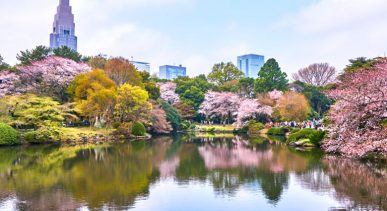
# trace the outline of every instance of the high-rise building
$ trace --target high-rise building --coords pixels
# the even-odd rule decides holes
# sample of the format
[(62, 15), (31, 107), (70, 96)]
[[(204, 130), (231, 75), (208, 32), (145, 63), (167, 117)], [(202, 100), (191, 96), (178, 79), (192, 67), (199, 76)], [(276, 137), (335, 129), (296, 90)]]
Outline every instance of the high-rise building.
[(73, 15), (69, 0), (59, 0), (59, 5), (57, 8), (57, 13), (56, 13), (53, 25), (53, 31), (50, 35), (50, 48), (58, 48), (64, 46), (66, 46), (73, 50), (77, 51), (77, 38), (75, 35), (75, 28), (74, 15)]
[(138, 71), (145, 71), (150, 73), (150, 63), (144, 62), (134, 61), (130, 61), (130, 63), (134, 65)]
[(265, 62), (264, 56), (260, 55), (250, 54), (246, 55), (240, 56), (237, 58), (237, 61), (238, 69), (245, 73), (246, 78), (247, 77), (256, 78), (258, 77), (258, 73), (264, 64)]
[(161, 79), (165, 79), (170, 80), (177, 78), (179, 76), (186, 76), (186, 67), (184, 67), (181, 65), (177, 66), (165, 65), (164, 66), (160, 66), (159, 71), (159, 76)]

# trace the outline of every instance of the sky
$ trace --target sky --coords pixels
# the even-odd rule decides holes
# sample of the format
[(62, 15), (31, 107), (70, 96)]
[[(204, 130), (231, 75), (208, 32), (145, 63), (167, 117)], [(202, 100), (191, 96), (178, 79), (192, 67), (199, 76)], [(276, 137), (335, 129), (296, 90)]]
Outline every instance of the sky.
[[(339, 70), (343, 69), (350, 58), (384, 56), (387, 51), (387, 0), (215, 0), (70, 0), (75, 18), (79, 52), (84, 55), (96, 55), (100, 53), (110, 56), (121, 56), (151, 63), (152, 72), (158, 72), (158, 66), (168, 64), (186, 66), (189, 76), (209, 73), (213, 65), (220, 62), (236, 62), (236, 56), (251, 53), (264, 55), (265, 59), (274, 58), (278, 61), (282, 69), (290, 75), (301, 68), (317, 62), (327, 62)], [(16, 64), (16, 54), (22, 50), (31, 49), (38, 45), (49, 45), (49, 36), (59, 0), (0, 0), (0, 53), (8, 64)]]

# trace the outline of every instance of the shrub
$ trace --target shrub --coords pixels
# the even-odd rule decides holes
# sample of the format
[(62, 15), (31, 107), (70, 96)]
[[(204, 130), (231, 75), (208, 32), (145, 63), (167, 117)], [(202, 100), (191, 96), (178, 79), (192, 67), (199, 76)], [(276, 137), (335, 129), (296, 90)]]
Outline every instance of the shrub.
[(270, 128), (267, 133), (267, 134), (272, 135), (284, 136), (289, 130), (288, 128), (282, 127), (272, 127), (274, 128)]
[(290, 134), (296, 133), (300, 131), (302, 129), (298, 128), (293, 128), (292, 130), (291, 128)]
[(310, 142), (316, 145), (320, 145), (322, 140), (324, 139), (326, 133), (323, 131), (316, 130), (316, 131), (309, 136)]
[(13, 128), (6, 124), (0, 123), (0, 145), (12, 145), (20, 143), (18, 139), (18, 135), (17, 131)]
[(121, 123), (119, 122), (113, 122), (112, 125), (114, 129), (118, 129), (121, 125)]
[(309, 139), (311, 143), (316, 144), (314, 145), (319, 145), (320, 143), (323, 139), (325, 135), (325, 133), (326, 132), (313, 129), (306, 128), (306, 129), (299, 130), (299, 131), (291, 134), (290, 133), (287, 143), (295, 142), (304, 139)]
[(116, 130), (114, 133), (117, 135), (122, 135), (128, 137), (132, 134), (133, 123), (131, 122), (127, 122), (120, 124), (120, 125)]
[(52, 126), (48, 127), (42, 127), (35, 131), (25, 133), (23, 136), (24, 140), (30, 143), (43, 143), (53, 141), (60, 141), (61, 137), (63, 133), (60, 127)]
[(262, 124), (263, 123), (257, 122), (253, 120), (254, 121), (250, 121), (248, 125), (248, 134), (255, 134), (260, 133), (258, 132), (266, 127)]
[(132, 130), (132, 134), (136, 136), (144, 136), (146, 134), (146, 130), (145, 126), (141, 123), (139, 122), (135, 122), (133, 125)]
[(216, 129), (214, 128), (216, 127), (212, 127), (208, 128), (207, 132), (209, 132), (214, 133)]

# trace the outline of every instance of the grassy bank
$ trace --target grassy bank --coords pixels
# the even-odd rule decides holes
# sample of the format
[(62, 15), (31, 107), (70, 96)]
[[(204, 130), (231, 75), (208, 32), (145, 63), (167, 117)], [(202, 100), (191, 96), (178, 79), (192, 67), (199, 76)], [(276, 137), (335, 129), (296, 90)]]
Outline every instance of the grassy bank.
[(233, 125), (197, 125), (195, 129), (196, 131), (203, 132), (211, 132), (220, 133), (222, 132), (227, 133), (231, 133), (237, 128)]

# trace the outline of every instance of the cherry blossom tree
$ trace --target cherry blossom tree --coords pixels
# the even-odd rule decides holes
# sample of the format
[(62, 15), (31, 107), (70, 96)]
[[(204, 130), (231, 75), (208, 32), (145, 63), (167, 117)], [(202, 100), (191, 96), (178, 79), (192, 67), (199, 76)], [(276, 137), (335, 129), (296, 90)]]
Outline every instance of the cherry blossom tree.
[(270, 115), (274, 112), (273, 111), (272, 107), (264, 105), (259, 104), (256, 99), (246, 99), (241, 102), (238, 111), (237, 118), (237, 126), (240, 127), (248, 120), (254, 118), (255, 118), (259, 115), (272, 116)]
[(269, 91), (268, 95), (271, 100), (273, 100), (277, 101), (283, 96), (283, 92), (282, 91), (274, 90), (270, 92)]
[(166, 114), (164, 110), (162, 109), (160, 105), (159, 105), (155, 102), (153, 102), (152, 105), (153, 108), (151, 112), (151, 116), (150, 120), (152, 125), (151, 124), (151, 128), (152, 132), (159, 134), (169, 134), (173, 129), (171, 125), (167, 120)]
[(361, 69), (352, 73), (345, 73), (337, 84), (335, 89), (328, 92), (329, 96), (336, 100), (336, 104), (331, 109), (329, 116), (332, 123), (329, 128), (329, 138), (324, 141), (322, 147), (328, 152), (341, 154), (350, 157), (356, 157), (361, 158), (370, 155), (380, 155), (385, 156), (387, 153), (387, 129), (386, 125), (387, 115), (387, 60), (384, 59), (370, 69)]
[(235, 119), (238, 113), (239, 106), (241, 101), (240, 97), (236, 94), (229, 92), (214, 92), (210, 91), (205, 95), (205, 99), (201, 106), (200, 105), (199, 113), (203, 114), (204, 115), (209, 119), (220, 118), (223, 123), (227, 121), (231, 121)]
[(1, 98), (10, 93), (14, 90), (14, 83), (19, 80), (19, 76), (12, 72), (7, 71), (3, 71), (1, 72), (0, 73), (0, 98)]
[(176, 84), (171, 82), (167, 82), (165, 83), (158, 83), (158, 85), (160, 88), (161, 98), (165, 101), (173, 105), (178, 102), (180, 101), (179, 95), (176, 92)]
[(34, 61), (29, 65), (17, 66), (17, 74), (8, 72), (6, 72), (0, 76), (1, 84), (3, 87), (1, 92), (7, 92), (4, 94), (11, 94), (24, 93), (28, 92), (47, 95), (53, 97), (59, 98), (61, 100), (66, 100), (66, 90), (68, 86), (73, 80), (76, 75), (90, 70), (91, 69), (88, 65), (81, 63), (77, 63), (72, 60), (54, 56), (50, 56), (42, 60)]

